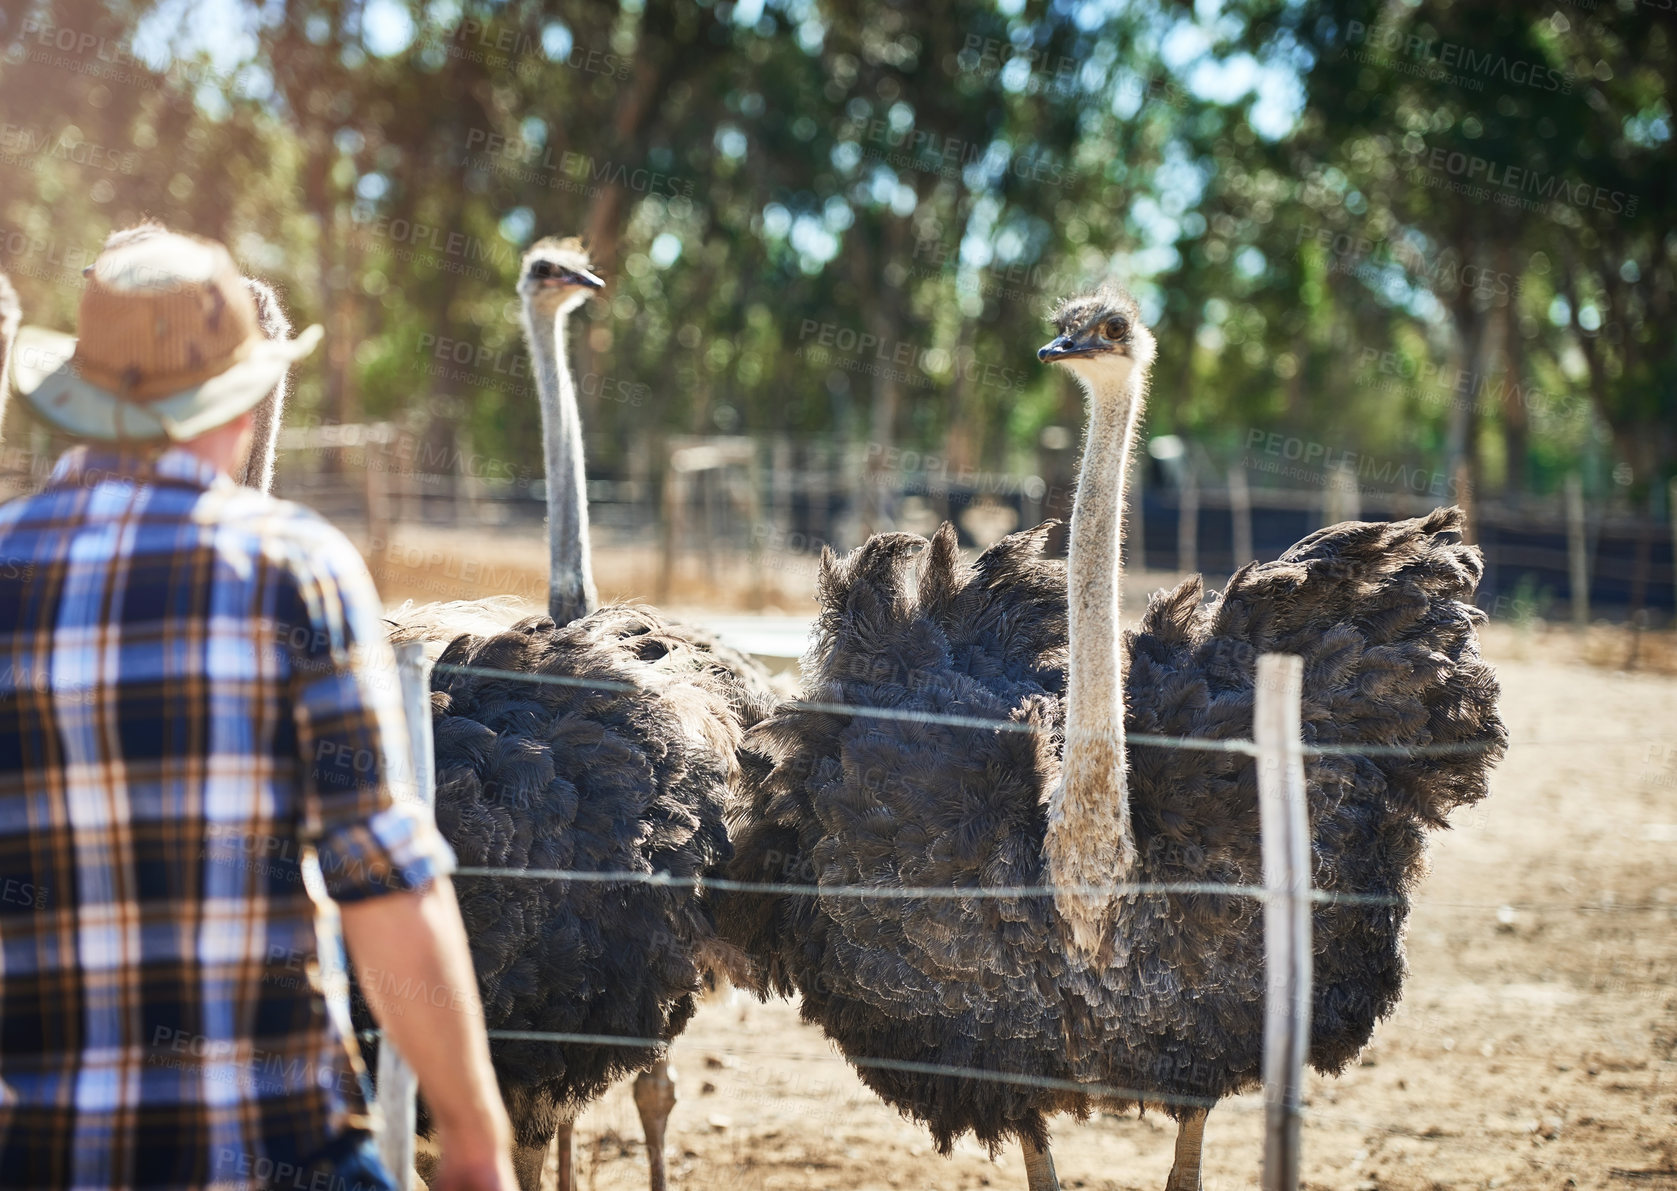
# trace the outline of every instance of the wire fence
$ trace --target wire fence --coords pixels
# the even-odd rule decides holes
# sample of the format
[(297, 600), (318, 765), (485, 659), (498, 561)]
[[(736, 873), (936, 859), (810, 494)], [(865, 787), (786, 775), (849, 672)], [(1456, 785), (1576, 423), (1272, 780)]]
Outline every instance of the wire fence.
[[(1358, 742), (1302, 745), (1303, 756), (1356, 756), (1425, 759), (1477, 754), (1499, 749), (1633, 745), (1653, 745), (1661, 743), (1639, 736), (1559, 736), (1534, 739), (1487, 740), (1411, 745)], [(1058, 729), (1031, 722), (999, 717), (789, 698), (778, 703), (777, 711), (790, 710), (991, 731), (1057, 736)], [(431, 668), (434, 672), (466, 675), (538, 685), (550, 685), (612, 693), (637, 693), (644, 689), (631, 682), (559, 674), (535, 673), (436, 661)], [(1258, 749), (1252, 740), (1166, 736), (1126, 732), (1126, 745), (1235, 753), (1256, 757)]]
[[(596, 473), (589, 483), (595, 527), (661, 546), (659, 590), (673, 591), (680, 573), (714, 575), (722, 561), (788, 553), (786, 544), (830, 543), (843, 550), (871, 533), (899, 529), (926, 532), (941, 519), (956, 523), (968, 545), (987, 545), (997, 534), (1069, 513), (1075, 460), (1060, 450), (1042, 451), (1029, 469), (1000, 473), (951, 471), (946, 460), (864, 442), (798, 441), (777, 434), (669, 438), (661, 452), (645, 442), (624, 454), (620, 441), (593, 443), (588, 457), (622, 459), (612, 480)], [(1133, 480), (1130, 557), (1138, 568), (1229, 573), (1249, 558), (1272, 558), (1316, 528), (1342, 520), (1416, 516), (1432, 511), (1436, 498), (1273, 454), (1297, 445), (1267, 436), (1233, 452), (1198, 442), (1169, 465), (1143, 468)], [(1475, 500), (1475, 536), (1487, 559), (1479, 597), (1520, 616), (1568, 609), (1587, 620), (1591, 609), (1669, 624), (1677, 591), (1670, 559), (1677, 558), (1677, 523), (1636, 514), (1613, 486), (1586, 496), (1571, 477), (1565, 492), (1510, 503), (1490, 496)], [(540, 524), (543, 488), (515, 463), (428, 442), (423, 426), (386, 424), (288, 427), (281, 437), (281, 487), (346, 523), (466, 526)], [(330, 473), (321, 469), (327, 451), (350, 451), (348, 466)], [(19, 488), (38, 478), (0, 468), (0, 480)]]
[[(680, 877), (657, 871), (525, 868), (459, 866), (453, 876), (605, 884), (638, 884), (666, 888), (686, 888), (772, 895), (894, 900), (946, 900), (1021, 899), (1049, 896), (1062, 892), (1081, 897), (1227, 895), (1266, 900), (1274, 895), (1265, 886), (1199, 882), (1127, 882), (1102, 884), (956, 887), (944, 886), (891, 886), (738, 881), (714, 876)], [(1677, 903), (1656, 902), (1570, 903), (1507, 902), (1487, 903), (1433, 901), (1440, 908), (1591, 913), (1644, 912), (1677, 915)], [(1383, 906), (1405, 904), (1409, 899), (1387, 895), (1349, 893), (1313, 888), (1304, 894), (1312, 903)]]
[[(797, 699), (785, 700), (778, 709), (978, 730), (1056, 736), (1060, 731), (1050, 726), (1009, 718)], [(1506, 747), (1506, 741), (1484, 740), (1424, 745), (1396, 745), (1371, 742), (1361, 743), (1303, 744), (1304, 756), (1355, 756), (1421, 759), (1480, 754)], [(434, 672), (466, 675), (538, 685), (552, 685), (610, 693), (636, 693), (644, 689), (632, 683), (605, 679), (518, 671), (440, 662), (433, 664)], [(1140, 733), (1125, 733), (1125, 743), (1136, 746), (1233, 753), (1256, 758), (1260, 751), (1253, 740), (1168, 736)]]
[[(1312, 985), (1309, 941), (1310, 905), (1392, 906), (1405, 898), (1311, 887), (1303, 758), (1353, 756), (1419, 759), (1578, 743), (1555, 738), (1512, 742), (1501, 739), (1410, 745), (1369, 742), (1305, 743), (1298, 728), (1299, 693), (1296, 681), (1290, 689), (1294, 735), (1283, 756), (1275, 741), (1127, 734), (1128, 745), (1230, 753), (1250, 758), (1275, 773), (1295, 770), (1280, 803), (1296, 814), (1305, 849), (1277, 872), (1266, 871), (1264, 884), (1129, 881), (1090, 885), (896, 886), (737, 881), (713, 875), (683, 877), (656, 871), (461, 866), (455, 876), (470, 879), (554, 881), (829, 898), (958, 900), (1019, 899), (1067, 894), (1085, 897), (1227, 896), (1257, 899), (1273, 909), (1265, 934), (1273, 972), (1287, 967), (1270, 991), (1271, 1011), (1266, 1019), (1265, 1139), (1265, 1191), (1297, 1187), (1300, 1122), (1305, 1118), (1302, 1087)], [(429, 672), (501, 681), (557, 685), (615, 694), (641, 691), (634, 683), (559, 674), (538, 674), (449, 663), (426, 664), (420, 646), (408, 646), (399, 665), (414, 728), (415, 766), (429, 798)], [(1124, 1087), (1018, 1072), (846, 1054), (852, 1066), (1063, 1091), (1102, 1100), (1180, 1108), (1210, 1108), (1214, 1101), (1153, 1089)], [(1052, 725), (994, 716), (792, 699), (780, 702), (776, 710), (909, 722), (979, 731), (1060, 734)], [(583, 1046), (619, 1047), (665, 1053), (671, 1043), (657, 1038), (556, 1032), (491, 1029), (491, 1040)], [(381, 1048), (380, 1101), (406, 1099), (408, 1106), (387, 1117), (385, 1141), (393, 1170), (411, 1170), (411, 1156), (391, 1137), (411, 1121), (412, 1077), (387, 1082), (386, 1055), (399, 1076), (401, 1064), (392, 1047)], [(1614, 902), (1597, 905), (1566, 903), (1491, 904), (1451, 903), (1451, 907), (1527, 911), (1548, 910), (1677, 912), (1677, 905)], [(1277, 698), (1276, 683), (1254, 687), (1255, 724)], [(1279, 929), (1273, 910), (1291, 917), (1292, 927)], [(1275, 811), (1267, 810), (1262, 830), (1270, 832)], [(1618, 743), (1647, 743), (1628, 736)]]

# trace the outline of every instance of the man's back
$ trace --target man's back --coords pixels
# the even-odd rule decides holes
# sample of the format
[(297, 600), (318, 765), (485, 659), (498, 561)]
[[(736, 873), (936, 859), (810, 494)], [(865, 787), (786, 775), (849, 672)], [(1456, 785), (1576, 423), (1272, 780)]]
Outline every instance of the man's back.
[(104, 1187), (279, 1183), (331, 1137), (366, 1125), (357, 1060), (340, 1032), (343, 1005), (326, 1012), (320, 993), (313, 904), (301, 878), (304, 847), (316, 845), (327, 889), (340, 901), (422, 886), (448, 866), (446, 849), (411, 801), (391, 801), (382, 757), (405, 748), (392, 668), (370, 582), (350, 543), (310, 512), (237, 486), (188, 453), (171, 449), (150, 465), (81, 447), (64, 457), (44, 492), (0, 508), (0, 1166), (0, 1185)]

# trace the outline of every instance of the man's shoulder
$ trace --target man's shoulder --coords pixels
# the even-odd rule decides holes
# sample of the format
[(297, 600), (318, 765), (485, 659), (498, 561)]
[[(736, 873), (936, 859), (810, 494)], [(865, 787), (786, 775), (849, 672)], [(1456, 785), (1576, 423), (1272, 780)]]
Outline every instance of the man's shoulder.
[(224, 485), (208, 492), (198, 506), (198, 516), (214, 527), (217, 540), (230, 545), (237, 543), (252, 554), (258, 554), (316, 574), (361, 574), (366, 568), (360, 552), (341, 530), (316, 511), (303, 505), (244, 487)]

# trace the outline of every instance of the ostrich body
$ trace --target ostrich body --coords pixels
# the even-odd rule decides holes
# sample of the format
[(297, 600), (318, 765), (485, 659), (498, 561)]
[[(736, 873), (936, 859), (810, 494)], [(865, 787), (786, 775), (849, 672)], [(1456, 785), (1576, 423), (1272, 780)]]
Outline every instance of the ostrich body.
[[(1055, 1187), (1045, 1117), (1111, 1102), (1158, 1106), (1181, 1122), (1169, 1191), (1198, 1191), (1201, 1129), (1209, 1106), (1260, 1081), (1265, 993), (1262, 902), (1247, 895), (1077, 892), (1075, 887), (1189, 882), (1262, 885), (1255, 764), (1237, 753), (1126, 745), (1126, 734), (1251, 739), (1256, 657), (1271, 650), (1304, 656), (1303, 723), (1307, 744), (1484, 745), (1437, 759), (1335, 755), (1309, 758), (1307, 773), (1316, 887), (1375, 899), (1317, 906), (1310, 1062), (1325, 1073), (1343, 1069), (1400, 996), (1407, 898), (1424, 870), (1424, 831), (1485, 794), (1489, 769), (1507, 739), (1495, 709), (1496, 683), (1477, 655), (1479, 552), (1458, 543), (1459, 510), (1393, 523), (1345, 523), (1312, 534), (1274, 562), (1244, 566), (1208, 604), (1198, 576), (1153, 597), (1137, 630), (1119, 635), (1119, 552), (1125, 475), (1154, 346), (1129, 298), (1106, 291), (1064, 305), (1044, 358), (1067, 362), (1089, 391), (1090, 421), (1065, 566), (1043, 556), (1051, 525), (1011, 535), (965, 566), (948, 525), (932, 538), (880, 534), (842, 560), (824, 559), (817, 630), (804, 664), (806, 700), (891, 709), (889, 719), (784, 707), (750, 733), (743, 756), (750, 801), (736, 811), (732, 879), (904, 890), (1056, 886), (1054, 895), (986, 898), (716, 895), (719, 921), (774, 991), (802, 993), (802, 1013), (834, 1039), (878, 1095), (928, 1126), (942, 1152), (968, 1131), (991, 1147), (1020, 1138), (1032, 1190)], [(904, 1068), (903, 1064), (990, 1071), (1062, 1082), (1046, 1087)], [(1034, 731), (992, 730), (928, 722), (925, 715), (990, 718)]]
[[(483, 631), (483, 607), (443, 605), (399, 616), (395, 637), (444, 644), (432, 688), (439, 827), (464, 866), (655, 873), (697, 879), (729, 859), (724, 808), (744, 731), (773, 705), (766, 672), (700, 631), (671, 623), (636, 604), (598, 607), (591, 573), (581, 432), (563, 337), (565, 315), (601, 284), (576, 243), (545, 239), (523, 261), (519, 288), (542, 409), (551, 551), (550, 615), (525, 619), (500, 632)], [(634, 1095), (646, 1129), (653, 1191), (665, 1186), (663, 1135), (675, 1088), (655, 1043), (677, 1036), (693, 1012), (705, 968), (719, 957), (713, 917), (703, 894), (692, 888), (462, 876), (457, 888), (489, 1029), (648, 1039), (644, 1046), (493, 1039), (492, 1056), (515, 1133), (515, 1166), (524, 1191), (538, 1188), (547, 1149), (558, 1136), (560, 1187), (571, 1187), (570, 1128), (576, 1114), (621, 1076), (643, 1070)]]

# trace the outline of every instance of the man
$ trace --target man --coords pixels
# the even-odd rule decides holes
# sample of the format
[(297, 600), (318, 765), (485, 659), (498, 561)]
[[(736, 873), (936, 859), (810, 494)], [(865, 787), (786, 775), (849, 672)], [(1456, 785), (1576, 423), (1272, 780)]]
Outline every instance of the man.
[(312, 902), (302, 876), (316, 858), (366, 995), (389, 1037), (414, 1067), (441, 1136), (440, 1187), (512, 1189), (508, 1128), (493, 1076), (467, 946), (447, 875), (454, 859), (411, 790), (396, 791), (385, 758), (406, 756), (405, 730), (378, 598), (361, 559), (344, 537), (312, 513), (234, 484), (227, 474), (247, 456), (253, 409), (321, 335), (317, 326), (290, 340), (263, 336), (252, 297), (222, 245), (164, 233), (105, 250), (90, 269), (80, 308), (81, 341), (25, 329), (13, 355), (17, 388), (40, 418), (78, 438), (40, 493), (0, 507), (0, 1186), (75, 1188), (249, 1186), (346, 1191), (390, 1186), (371, 1142), (360, 1065), (341, 990), (323, 993)]

